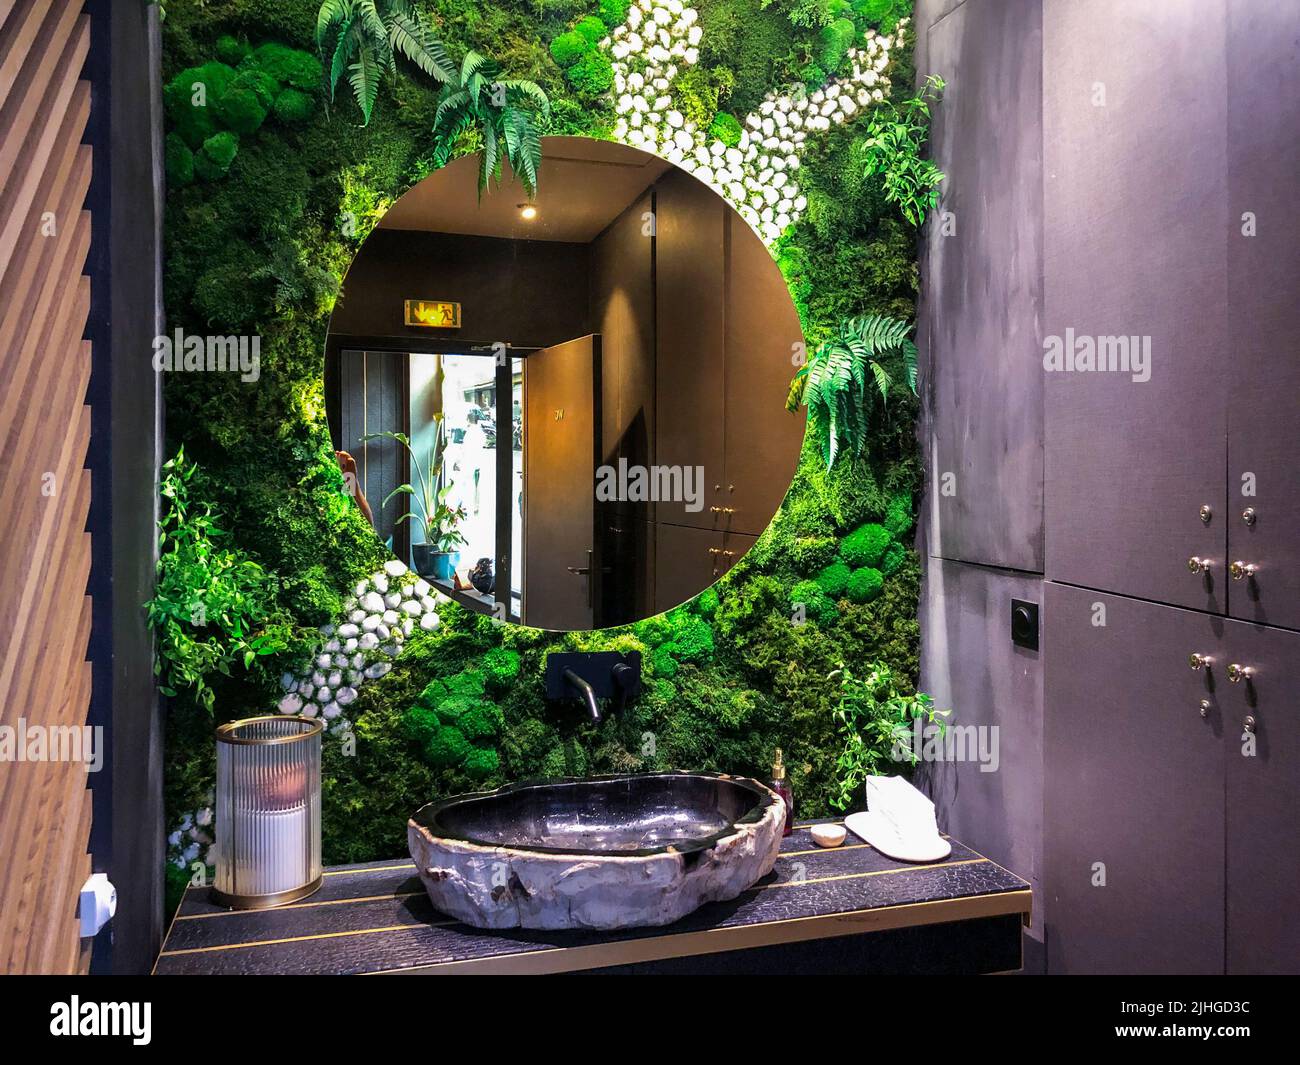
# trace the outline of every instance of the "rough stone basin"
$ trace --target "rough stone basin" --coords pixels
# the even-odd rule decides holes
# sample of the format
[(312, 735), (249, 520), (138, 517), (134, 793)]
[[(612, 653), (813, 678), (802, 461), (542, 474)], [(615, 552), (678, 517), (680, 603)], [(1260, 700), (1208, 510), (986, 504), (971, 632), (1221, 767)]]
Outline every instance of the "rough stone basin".
[(785, 812), (781, 798), (754, 779), (707, 773), (662, 773), (515, 784), (494, 791), (458, 796), (422, 807), (408, 822), (409, 849), (434, 906), (450, 916), (480, 928), (609, 929), (669, 924), (707, 902), (732, 899), (772, 870), (781, 841)]

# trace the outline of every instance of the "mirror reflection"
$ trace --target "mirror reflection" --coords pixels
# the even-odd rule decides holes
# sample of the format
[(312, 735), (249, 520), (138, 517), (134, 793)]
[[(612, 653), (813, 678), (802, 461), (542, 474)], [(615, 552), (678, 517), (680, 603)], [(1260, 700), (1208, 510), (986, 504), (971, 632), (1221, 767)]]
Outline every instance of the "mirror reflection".
[(476, 158), (459, 159), (416, 185), (393, 206), (361, 246), (331, 320), (326, 359), (326, 397), (335, 449), (359, 505), (392, 551), (446, 593), (472, 609), (539, 628), (579, 630), (619, 625), (665, 611), (706, 589), (751, 547), (780, 504), (797, 462), (804, 423), (782, 409), (801, 339), (798, 317), (778, 268), (761, 240), (715, 191), (655, 156), (603, 140), (545, 137), (537, 200), (528, 203), (515, 183), (478, 193)]

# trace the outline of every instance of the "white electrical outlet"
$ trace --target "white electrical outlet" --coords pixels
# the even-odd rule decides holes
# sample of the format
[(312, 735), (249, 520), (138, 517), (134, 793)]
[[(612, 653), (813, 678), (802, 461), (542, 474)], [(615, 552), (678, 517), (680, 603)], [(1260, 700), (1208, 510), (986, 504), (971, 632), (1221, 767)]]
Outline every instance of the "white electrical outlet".
[(88, 938), (97, 935), (115, 914), (117, 901), (116, 890), (105, 873), (95, 873), (90, 876), (81, 889), (79, 907), (81, 937)]

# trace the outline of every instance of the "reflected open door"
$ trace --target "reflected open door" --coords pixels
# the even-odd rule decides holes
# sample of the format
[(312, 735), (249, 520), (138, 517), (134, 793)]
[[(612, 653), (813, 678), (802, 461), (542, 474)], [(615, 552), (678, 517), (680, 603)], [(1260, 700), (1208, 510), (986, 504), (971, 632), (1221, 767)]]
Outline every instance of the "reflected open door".
[(522, 620), (528, 626), (550, 629), (591, 629), (600, 592), (600, 560), (596, 557), (595, 512), (595, 474), (599, 459), (601, 348), (600, 335), (589, 335), (533, 352), (524, 359), (524, 414), (523, 425), (524, 517), (523, 537), (524, 569)]

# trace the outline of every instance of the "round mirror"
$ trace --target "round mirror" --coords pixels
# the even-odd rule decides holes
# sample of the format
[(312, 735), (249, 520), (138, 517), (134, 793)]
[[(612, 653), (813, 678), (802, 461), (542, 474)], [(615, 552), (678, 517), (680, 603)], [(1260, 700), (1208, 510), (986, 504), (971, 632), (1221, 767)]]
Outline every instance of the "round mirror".
[(326, 394), (334, 446), (359, 504), (395, 555), (463, 605), (546, 630), (580, 630), (620, 625), (665, 611), (703, 591), (744, 555), (775, 513), (794, 474), (804, 423), (782, 409), (802, 340), (799, 319), (777, 265), (755, 231), (715, 191), (658, 157), (615, 143), (583, 138), (545, 137), (536, 201), (528, 203), (516, 183), (479, 190), (477, 157), (462, 158), (429, 176), (395, 203), (359, 249), (331, 319), (326, 360)]

